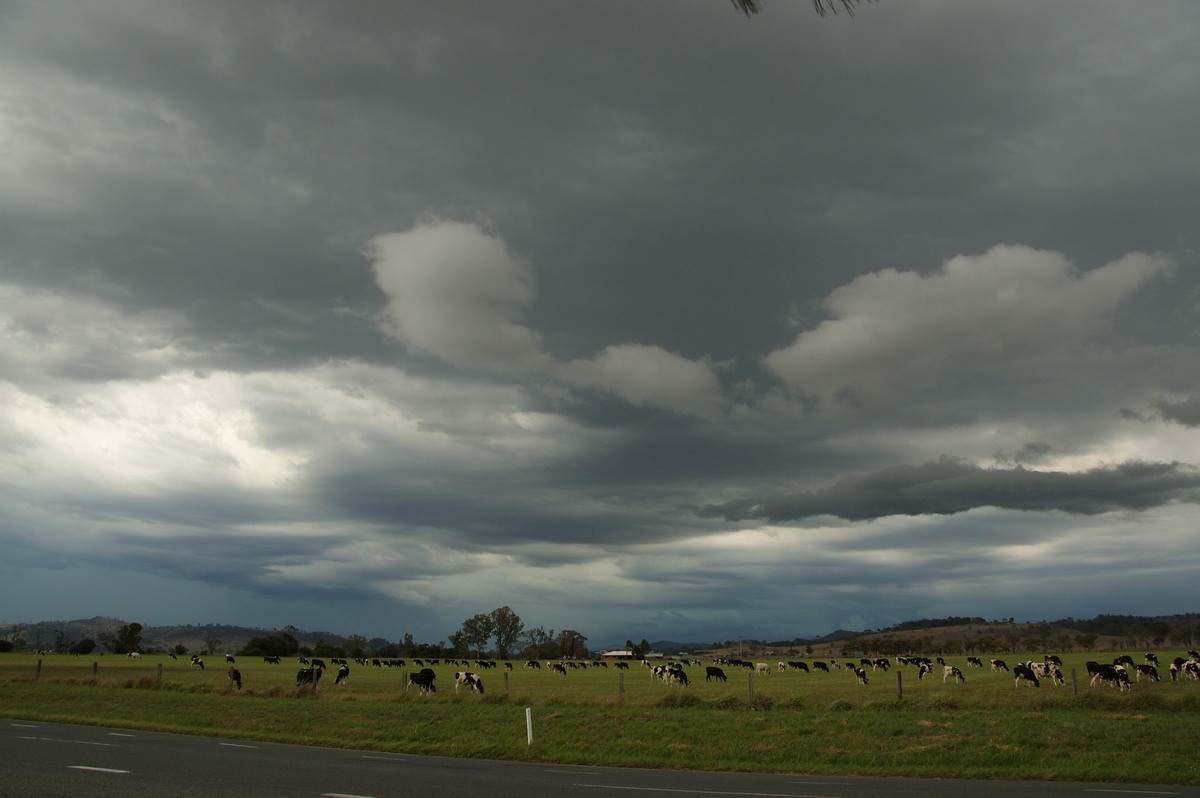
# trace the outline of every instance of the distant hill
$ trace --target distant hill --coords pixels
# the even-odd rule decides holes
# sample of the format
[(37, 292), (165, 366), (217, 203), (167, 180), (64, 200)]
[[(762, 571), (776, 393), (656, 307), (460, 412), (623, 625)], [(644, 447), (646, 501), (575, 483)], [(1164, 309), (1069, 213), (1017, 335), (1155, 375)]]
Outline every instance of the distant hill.
[[(221, 624), (201, 625), (153, 626), (143, 625), (141, 634), (143, 650), (154, 649), (164, 651), (183, 644), (190, 653), (205, 650), (209, 640), (219, 640), (216, 652), (239, 651), (251, 638), (271, 635), (280, 630)], [(25, 639), (27, 649), (52, 648), (60, 632), (73, 642), (88, 638), (99, 641), (100, 634), (115, 634), (123, 626), (131, 622), (104, 616), (97, 616), (92, 618), (60, 621), (46, 621), (28, 624), (0, 624), (0, 638), (6, 638), (15, 634)], [(311, 647), (321, 641), (336, 646), (345, 642), (345, 637), (331, 631), (288, 631), (301, 645)]]
[[(1196, 648), (1200, 643), (1200, 612), (1161, 616), (1100, 615), (1090, 619), (1064, 619), (1047, 622), (1014, 622), (1013, 618), (994, 620), (960, 617), (907, 621), (887, 628), (857, 632), (840, 629), (819, 637), (773, 641), (731, 640), (720, 643), (660, 640), (650, 643), (653, 651), (669, 655), (692, 652), (720, 655), (776, 656), (803, 652), (811, 645), (813, 656), (836, 657), (844, 650), (865, 648), (877, 651), (908, 648), (949, 651), (976, 645), (977, 640), (991, 638), (1003, 646), (1038, 643), (1037, 648), (1064, 650), (1083, 645), (1077, 638), (1090, 634), (1097, 636), (1092, 645), (1098, 651), (1135, 648), (1166, 650)], [(206, 650), (208, 641), (217, 640), (216, 652), (236, 652), (252, 638), (271, 635), (280, 630), (222, 624), (142, 627), (142, 648), (163, 651), (182, 645), (192, 652)], [(86, 619), (48, 621), (26, 624), (0, 624), (0, 641), (23, 637), (27, 649), (52, 648), (60, 633), (72, 642), (88, 638), (98, 641), (103, 633), (113, 635), (129, 621), (103, 616)], [(348, 638), (330, 631), (302, 631), (289, 627), (285, 630), (303, 647), (311, 648), (321, 642), (342, 647)], [(369, 648), (379, 648), (390, 642), (377, 638), (368, 642)], [(593, 650), (623, 649), (623, 642)]]

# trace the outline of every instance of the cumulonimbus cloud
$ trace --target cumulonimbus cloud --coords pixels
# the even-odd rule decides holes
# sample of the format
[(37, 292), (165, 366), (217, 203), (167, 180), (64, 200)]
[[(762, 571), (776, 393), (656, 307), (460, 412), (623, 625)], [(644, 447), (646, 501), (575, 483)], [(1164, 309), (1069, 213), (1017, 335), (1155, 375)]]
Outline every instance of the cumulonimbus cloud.
[(896, 515), (954, 514), (985, 507), (1016, 510), (1092, 515), (1119, 510), (1142, 510), (1173, 503), (1200, 503), (1200, 472), (1184, 464), (1129, 462), (1077, 472), (1040, 471), (1023, 468), (983, 468), (952, 457), (917, 465), (899, 465), (872, 473), (846, 476), (827, 489), (789, 494), (747, 498), (701, 507), (699, 514), (733, 521), (754, 520), (789, 522), (825, 515), (853, 521), (871, 520)]

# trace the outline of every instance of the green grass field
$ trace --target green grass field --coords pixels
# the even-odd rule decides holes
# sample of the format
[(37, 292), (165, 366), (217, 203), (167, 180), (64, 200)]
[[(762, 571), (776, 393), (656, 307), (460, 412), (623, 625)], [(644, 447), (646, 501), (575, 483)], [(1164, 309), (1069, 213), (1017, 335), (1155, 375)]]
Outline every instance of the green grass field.
[[(1063, 656), (1068, 686), (1015, 686), (1009, 674), (965, 667), (965, 657), (947, 659), (964, 669), (966, 684), (943, 683), (941, 673), (918, 681), (914, 668), (902, 668), (902, 698), (898, 697), (896, 671), (870, 673), (870, 684), (860, 685), (847, 671), (775, 673), (753, 677), (727, 666), (728, 683), (704, 682), (704, 666), (687, 668), (692, 682), (686, 689), (662, 684), (636, 663), (622, 675), (611, 667), (574, 670), (565, 675), (521, 668), (480, 671), (487, 691), (482, 695), (453, 691), (453, 665), (437, 665), (439, 691), (428, 695), (403, 691), (404, 668), (352, 667), (348, 683), (336, 686), (330, 670), (315, 694), (295, 689), (296, 662), (277, 666), (244, 657), (237, 662), (245, 688), (231, 690), (223, 657), (210, 657), (204, 672), (161, 655), (141, 658), (0, 654), (0, 715), (20, 719), (71, 722), (381, 751), (617, 766), (954, 778), (1037, 779), (1184, 784), (1200, 784), (1196, 747), (1200, 740), (1200, 680), (1138, 682), (1130, 692), (1088, 685), (1084, 660), (1112, 661), (1113, 653)], [(525, 708), (532, 708), (534, 744), (526, 743)], [(1078, 690), (1071, 689), (1070, 670), (1076, 670)], [(1005, 655), (1010, 664), (1024, 657)]]

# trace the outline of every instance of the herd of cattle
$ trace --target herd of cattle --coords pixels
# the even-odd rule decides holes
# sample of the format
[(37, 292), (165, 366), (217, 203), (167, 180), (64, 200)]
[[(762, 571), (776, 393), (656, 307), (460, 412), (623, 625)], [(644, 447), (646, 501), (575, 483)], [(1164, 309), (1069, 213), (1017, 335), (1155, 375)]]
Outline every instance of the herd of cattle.
[[(848, 672), (861, 684), (869, 684), (869, 672), (888, 671), (894, 663), (886, 658), (860, 658), (857, 662), (832, 660), (780, 661), (774, 664), (719, 657), (710, 666), (694, 658), (656, 663), (641, 661), (652, 677), (671, 685), (687, 687), (690, 683), (685, 666), (705, 667), (705, 681), (727, 682), (726, 668), (743, 668), (764, 676), (787, 671), (831, 673), (831, 669)], [(1091, 686), (1105, 685), (1128, 691), (1134, 681), (1160, 681), (1158, 656), (1148, 652), (1139, 664), (1127, 655), (1118, 656), (1111, 663), (1085, 662)], [(1065, 685), (1061, 658), (1047, 654), (1042, 661), (1017, 662), (1011, 668), (1003, 659), (988, 660), (991, 671), (1011, 674), (1017, 687), (1023, 684), (1038, 687), (1045, 680), (1056, 686)], [(414, 659), (404, 687), (405, 693), (413, 686), (423, 693), (436, 693), (436, 674), (432, 665), (472, 666), (481, 671), (500, 667), (495, 660)], [(894, 666), (915, 668), (918, 680), (931, 676), (940, 668), (943, 682), (965, 683), (966, 678), (962, 668), (945, 662), (943, 657), (897, 656)], [(316, 690), (328, 665), (323, 659), (300, 657), (296, 680), (296, 687)], [(1168, 673), (1172, 681), (1183, 679), (1200, 680), (1200, 652), (1189, 650), (1186, 657), (1178, 656), (1169, 663)], [(483, 679), (473, 670), (455, 671), (453, 688), (483, 694)], [(609, 667), (608, 661), (551, 661), (545, 669), (565, 676), (570, 670)], [(354, 660), (357, 666), (381, 668), (409, 668), (410, 662), (402, 659), (373, 659), (359, 658)], [(347, 683), (351, 669), (347, 659), (333, 658), (329, 662), (336, 667), (335, 685)], [(226, 654), (230, 687), (242, 688), (241, 672), (233, 666), (236, 658)], [(984, 660), (969, 655), (966, 659), (967, 668), (985, 668)], [(535, 659), (524, 662), (525, 669), (542, 670), (542, 663)], [(192, 668), (204, 669), (204, 661), (198, 656), (192, 656)], [(266, 663), (281, 665), (281, 657), (263, 657)], [(628, 661), (613, 662), (614, 669), (629, 669)], [(514, 666), (510, 661), (502, 664), (510, 672)]]

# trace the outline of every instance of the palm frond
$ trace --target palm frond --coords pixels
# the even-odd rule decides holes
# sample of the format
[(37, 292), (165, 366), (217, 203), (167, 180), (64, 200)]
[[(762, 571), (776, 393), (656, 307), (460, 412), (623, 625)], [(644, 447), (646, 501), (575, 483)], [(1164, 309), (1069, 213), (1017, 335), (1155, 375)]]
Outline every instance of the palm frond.
[[(813, 0), (816, 11), (819, 15), (824, 16), (829, 12), (837, 13), (837, 5), (839, 1), (850, 16), (854, 16), (854, 7), (860, 0)], [(762, 0), (731, 0), (735, 8), (747, 16), (758, 13), (762, 4)]]

